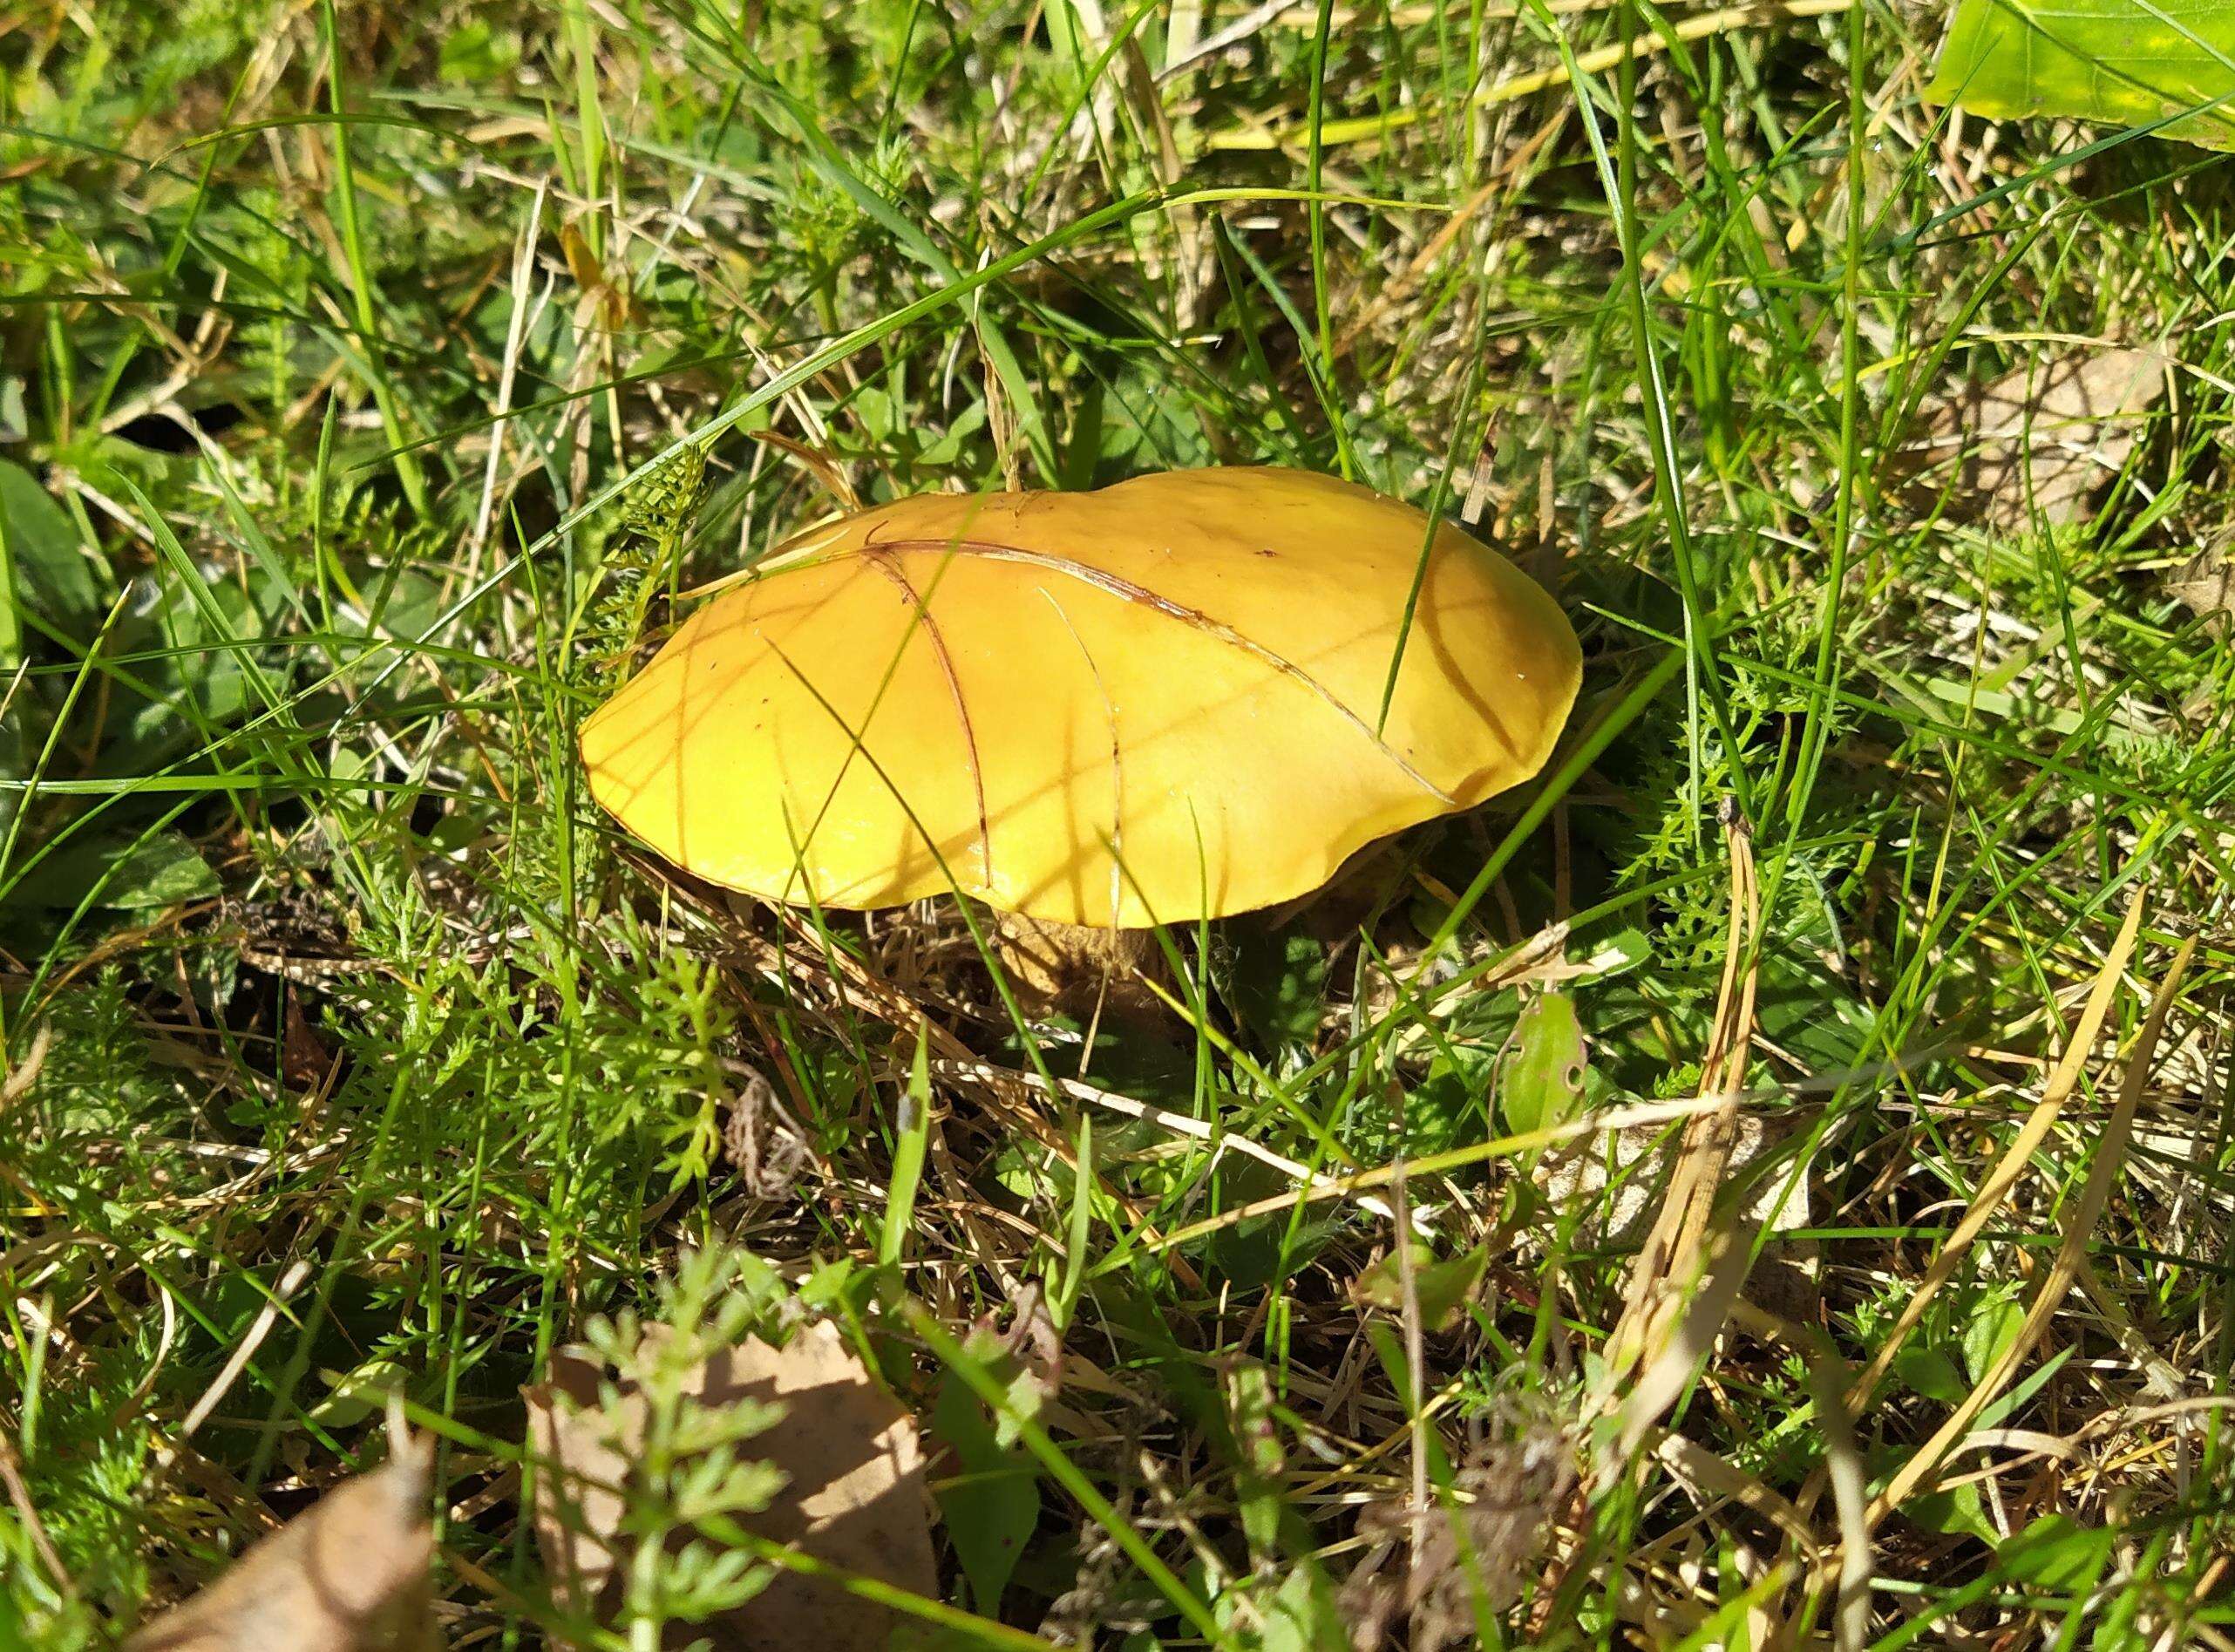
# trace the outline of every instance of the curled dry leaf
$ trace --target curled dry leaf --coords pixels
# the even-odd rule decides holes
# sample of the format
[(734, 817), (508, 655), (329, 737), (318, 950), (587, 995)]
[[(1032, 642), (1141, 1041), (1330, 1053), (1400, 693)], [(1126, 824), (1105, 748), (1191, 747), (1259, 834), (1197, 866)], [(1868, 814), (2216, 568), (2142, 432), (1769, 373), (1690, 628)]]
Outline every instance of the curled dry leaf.
[[(705, 1409), (781, 1404), (784, 1420), (744, 1442), (738, 1454), (779, 1470), (785, 1481), (764, 1511), (735, 1518), (755, 1534), (835, 1567), (920, 1594), (937, 1594), (920, 1442), (914, 1418), (877, 1383), (831, 1323), (802, 1326), (780, 1349), (755, 1338), (718, 1351), (693, 1369), (683, 1393)], [(533, 1520), (556, 1598), (572, 1612), (608, 1621), (619, 1607), (629, 1553), (622, 1528), (633, 1452), (647, 1432), (646, 1400), (633, 1383), (618, 1383), (601, 1411), (601, 1383), (612, 1380), (593, 1356), (565, 1350), (554, 1357), (546, 1384), (527, 1391), (529, 1443), (543, 1468), (536, 1476)], [(903, 1619), (820, 1578), (781, 1570), (744, 1607), (700, 1624), (674, 1627), (671, 1644), (707, 1637), (718, 1652), (884, 1652)], [(646, 1326), (646, 1341), (669, 1335), (662, 1326)]]
[(1012, 1383), (1013, 1395), (1026, 1415), (1036, 1416), (1061, 1390), (1064, 1359), (1062, 1340), (1039, 1282), (1027, 1281), (1016, 1289), (1010, 1299), (1011, 1322), (1006, 1331), (997, 1330), (995, 1314), (983, 1315), (974, 1328), (973, 1336), (982, 1339), (1002, 1357), (1014, 1362), (1017, 1375)]
[(348, 1480), (254, 1547), (201, 1593), (146, 1626), (126, 1643), (126, 1652), (428, 1652), (438, 1643), (431, 1615), (429, 1571), (432, 1538), (426, 1517), (431, 1447), (422, 1439), (374, 1472)]
[(2084, 520), (2091, 495), (2126, 462), (2143, 431), (2142, 415), (2164, 396), (2168, 380), (2166, 360), (2156, 352), (2130, 349), (2085, 350), (2031, 364), (1985, 384), (1965, 386), (1928, 413), (1904, 457), (1928, 498), (1945, 493), (1986, 527), (2007, 532), (2041, 520), (2058, 525)]
[(729, 1109), (723, 1132), (723, 1156), (737, 1172), (747, 1191), (755, 1197), (772, 1200), (786, 1194), (810, 1156), (802, 1133), (784, 1106), (771, 1082), (758, 1071), (744, 1069)]

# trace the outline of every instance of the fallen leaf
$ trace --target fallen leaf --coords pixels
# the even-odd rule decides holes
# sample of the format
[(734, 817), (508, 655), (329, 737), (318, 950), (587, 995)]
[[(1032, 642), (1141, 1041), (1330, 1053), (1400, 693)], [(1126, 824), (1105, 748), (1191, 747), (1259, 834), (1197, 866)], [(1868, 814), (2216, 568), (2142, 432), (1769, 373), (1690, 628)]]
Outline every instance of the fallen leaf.
[(2198, 615), (2208, 635), (2221, 639), (2228, 636), (2235, 615), (2235, 560), (2225, 545), (2210, 547), (2190, 559), (2165, 586), (2166, 593)]
[(1925, 416), (1922, 430), (1902, 455), (1927, 498), (1949, 495), (1985, 526), (2008, 533), (2041, 520), (2055, 526), (2086, 519), (2091, 495), (2124, 465), (2143, 432), (2141, 415), (2163, 398), (2167, 387), (2167, 362), (2155, 351), (2117, 348), (2084, 350), (2033, 363), (1982, 384), (1967, 385)]
[(286, 996), (282, 1010), (280, 1060), (282, 1079), (297, 1090), (312, 1090), (324, 1083), (334, 1064), (334, 1045), (304, 1013), (300, 996), (292, 991)]
[[(1640, 1244), (1661, 1210), (1678, 1156), (1680, 1136), (1667, 1125), (1633, 1125), (1580, 1139), (1560, 1152), (1549, 1155), (1535, 1167), (1535, 1179), (1555, 1210), (1565, 1215), (1579, 1215), (1578, 1243), (1615, 1247)], [(1735, 1119), (1725, 1178), (1731, 1180), (1750, 1173), (1756, 1180), (1736, 1214), (1742, 1219), (1781, 1234), (1811, 1225), (1806, 1179), (1792, 1179), (1786, 1166), (1764, 1166), (1783, 1139), (1769, 1132), (1759, 1117), (1742, 1112)]]
[(426, 1518), (431, 1448), (422, 1439), (376, 1472), (348, 1480), (251, 1548), (199, 1594), (146, 1625), (126, 1643), (126, 1652), (426, 1652), (438, 1644), (430, 1606), (431, 1529)]
[[(754, 1534), (838, 1567), (920, 1594), (936, 1595), (939, 1584), (929, 1533), (922, 1450), (914, 1420), (873, 1378), (832, 1323), (803, 1325), (780, 1349), (754, 1338), (718, 1350), (690, 1370), (682, 1392), (706, 1410), (780, 1404), (784, 1419), (737, 1447), (740, 1458), (764, 1461), (785, 1479), (765, 1509), (731, 1517)], [(536, 1478), (533, 1522), (558, 1601), (572, 1612), (608, 1622), (620, 1607), (629, 1556), (626, 1490), (649, 1425), (648, 1402), (634, 1382), (618, 1382), (586, 1350), (555, 1355), (545, 1385), (528, 1390), (528, 1442), (546, 1468)], [(884, 1651), (902, 1619), (888, 1608), (846, 1593), (825, 1580), (780, 1570), (744, 1606), (692, 1625), (670, 1625), (670, 1645), (707, 1636), (718, 1652), (765, 1652), (803, 1648), (816, 1652)], [(642, 1333), (652, 1344), (671, 1334), (655, 1324)]]

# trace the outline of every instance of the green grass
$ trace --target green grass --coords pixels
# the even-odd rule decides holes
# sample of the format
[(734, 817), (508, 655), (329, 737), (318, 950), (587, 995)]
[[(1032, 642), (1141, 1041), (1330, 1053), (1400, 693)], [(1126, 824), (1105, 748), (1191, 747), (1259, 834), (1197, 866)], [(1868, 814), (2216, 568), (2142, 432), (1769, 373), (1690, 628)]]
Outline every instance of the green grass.
[[(0, 24), (0, 1008), (10, 1082), (0, 1112), (0, 1644), (99, 1644), (385, 1448), (377, 1392), (392, 1388), (440, 1445), (438, 1587), (453, 1644), (540, 1644), (550, 1600), (516, 1496), (524, 1385), (597, 1314), (652, 1305), (690, 1243), (747, 1249), (859, 1337), (911, 1409), (1009, 1488), (1008, 1503), (948, 1492), (947, 1602), (1024, 1632), (1111, 1645), (1326, 1646), (1405, 1576), (1409, 1497), (1464, 1510), (1478, 1572), (1430, 1589), (1454, 1635), (1494, 1645), (2224, 1647), (2234, 1642), (2226, 1004), (2235, 663), (2170, 583), (2231, 533), (2227, 169), (2178, 145), (1950, 119), (1917, 99), (1939, 23), (1878, 5), (1695, 28), (1643, 5), (1318, 7), (703, 3), (187, 5), (95, 0)], [(1079, 1030), (1017, 1024), (951, 906), (871, 921), (727, 908), (649, 862), (586, 799), (571, 736), (678, 592), (730, 571), (854, 492), (1063, 486), (1219, 461), (1335, 471), (1471, 521), (1561, 593), (1586, 640), (1585, 700), (1545, 782), (1392, 850), (1380, 900), (1172, 935), (1195, 1026), (1099, 1034), (1083, 1072)], [(1742, 1107), (1764, 1144), (1718, 1180), (1708, 1251), (1781, 1180), (1806, 1186), (1806, 1226), (1768, 1241), (1746, 1289), (1648, 1315), (1626, 1180), (1558, 1205), (1539, 1191), (1558, 1018), (1521, 1011), (1562, 990), (1589, 1042), (1580, 1101), (1594, 1113), (1693, 1096), (1742, 1023), (1719, 991), (1735, 923), (1757, 986)], [(1950, 389), (2098, 340), (2164, 349), (2181, 367), (2078, 523), (2014, 525), (1911, 475), (1903, 444)], [(1011, 1448), (976, 1407), (1008, 1379), (968, 1334), (1036, 1283), (1050, 1303), (1073, 1376)], [(2070, 1098), (1975, 1236), (1958, 1227), (2028, 1119), (2137, 903), (2140, 924)], [(771, 1078), (808, 1151), (787, 1183), (744, 1188), (718, 1146), (747, 1069)], [(669, 534), (630, 528), (628, 484), (690, 443), (706, 447), (706, 499)], [(1271, 1163), (1091, 1099), (1122, 1096), (1360, 1185), (1310, 1201)], [(1621, 1325), (1690, 1377), (1640, 1417)], [(964, 1575), (965, 1546), (1021, 1517), (1012, 1576)], [(1444, 1327), (1419, 1305), (1481, 1262), (1480, 1282)], [(1393, 1208), (1425, 1213), (1430, 1249), (1394, 1260)], [(1826, 1409), (1877, 1361), (1885, 1373), (1845, 1428)], [(2152, 1050), (2143, 1016), (2191, 940)]]

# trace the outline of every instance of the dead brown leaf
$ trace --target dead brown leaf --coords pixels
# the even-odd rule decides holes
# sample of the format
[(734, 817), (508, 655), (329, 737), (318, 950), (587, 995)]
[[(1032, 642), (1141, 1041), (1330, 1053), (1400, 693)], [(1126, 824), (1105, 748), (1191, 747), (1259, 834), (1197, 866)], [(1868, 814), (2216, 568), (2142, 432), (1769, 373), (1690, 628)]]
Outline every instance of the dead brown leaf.
[(291, 991), (286, 996), (282, 1013), (280, 1061), (282, 1080), (296, 1090), (313, 1090), (323, 1084), (334, 1063), (334, 1044), (306, 1016), (300, 997)]
[[(735, 1518), (757, 1535), (827, 1564), (923, 1595), (938, 1594), (920, 1442), (914, 1420), (873, 1377), (831, 1323), (802, 1326), (780, 1349), (756, 1338), (718, 1351), (693, 1369), (683, 1392), (705, 1408), (780, 1403), (785, 1420), (744, 1442), (738, 1453), (779, 1469), (786, 1483), (764, 1512)], [(612, 1377), (587, 1351), (567, 1350), (554, 1357), (547, 1384), (529, 1390), (529, 1444), (546, 1469), (537, 1477), (533, 1521), (557, 1599), (572, 1612), (608, 1621), (621, 1605), (628, 1540), (619, 1535), (634, 1451), (646, 1436), (646, 1399), (632, 1382), (615, 1385), (609, 1410), (599, 1411), (600, 1385)], [(886, 1652), (900, 1615), (819, 1578), (782, 1570), (744, 1608), (703, 1623), (674, 1627), (671, 1645), (708, 1636), (718, 1652)], [(646, 1327), (647, 1341), (669, 1335), (661, 1326)]]
[(126, 1652), (425, 1652), (439, 1644), (430, 1608), (431, 1528), (426, 1519), (431, 1448), (423, 1438), (374, 1472), (347, 1480), (276, 1532), (259, 1541), (199, 1594), (146, 1625), (126, 1643)]
[(2235, 558), (2227, 544), (2208, 547), (2191, 558), (2165, 586), (2167, 594), (2197, 614), (2208, 635), (2224, 640), (2235, 622)]
[(2009, 533), (2041, 519), (2055, 526), (2085, 520), (2092, 495), (2125, 464), (2145, 427), (2140, 416), (2164, 398), (2169, 384), (2165, 357), (2148, 350), (2091, 349), (2034, 362), (1987, 383), (1965, 386), (1924, 415), (1922, 430), (1903, 455), (1926, 497), (1946, 495), (1988, 527)]

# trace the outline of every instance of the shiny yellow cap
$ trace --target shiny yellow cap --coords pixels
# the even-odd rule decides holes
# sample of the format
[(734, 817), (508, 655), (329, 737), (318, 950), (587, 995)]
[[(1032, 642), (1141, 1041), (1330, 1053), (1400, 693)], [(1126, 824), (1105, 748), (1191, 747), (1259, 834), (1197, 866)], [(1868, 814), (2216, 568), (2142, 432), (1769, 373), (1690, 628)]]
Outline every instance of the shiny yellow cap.
[[(1355, 849), (1430, 817), (1468, 807), (1535, 774), (1551, 752), (1579, 686), (1579, 648), (1566, 618), (1543, 588), (1462, 531), (1359, 486), (1304, 472), (1216, 467), (1147, 476), (1091, 493), (918, 496), (803, 534), (754, 578), (704, 606), (583, 728), (580, 741), (594, 797), (640, 838), (693, 874), (771, 900), (870, 909), (955, 891), (1045, 921), (1109, 928), (1179, 922), (1269, 906), (1317, 888)], [(1384, 720), (1383, 688), (1402, 635), (1403, 666)]]

